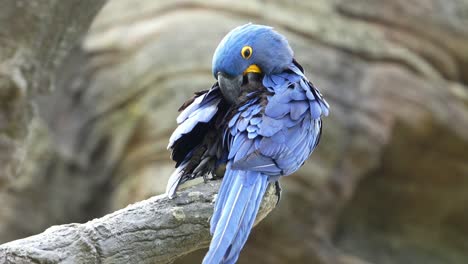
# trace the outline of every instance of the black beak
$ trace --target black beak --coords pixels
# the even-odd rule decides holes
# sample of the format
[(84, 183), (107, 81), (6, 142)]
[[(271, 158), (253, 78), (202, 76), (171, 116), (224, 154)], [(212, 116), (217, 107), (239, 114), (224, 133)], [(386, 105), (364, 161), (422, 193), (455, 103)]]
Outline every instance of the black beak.
[(238, 103), (239, 97), (241, 91), (241, 87), (243, 82), (243, 75), (235, 76), (233, 76), (233, 77), (221, 72), (218, 72), (217, 77), (218, 83), (222, 93), (226, 100), (227, 100), (231, 103), (236, 104)]

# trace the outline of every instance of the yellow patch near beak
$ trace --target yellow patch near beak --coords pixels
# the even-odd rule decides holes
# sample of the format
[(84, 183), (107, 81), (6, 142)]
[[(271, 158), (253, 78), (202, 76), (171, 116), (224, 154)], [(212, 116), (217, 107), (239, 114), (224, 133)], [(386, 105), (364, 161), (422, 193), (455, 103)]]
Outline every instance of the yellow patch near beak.
[(247, 74), (248, 73), (260, 73), (262, 72), (260, 68), (255, 64), (253, 64), (249, 66), (243, 73), (243, 75)]

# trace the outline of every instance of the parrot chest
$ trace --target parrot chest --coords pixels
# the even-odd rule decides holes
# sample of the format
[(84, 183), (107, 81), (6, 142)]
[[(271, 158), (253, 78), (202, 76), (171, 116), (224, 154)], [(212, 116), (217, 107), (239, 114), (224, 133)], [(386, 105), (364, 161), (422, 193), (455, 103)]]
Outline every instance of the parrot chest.
[(242, 102), (235, 106), (230, 117), (226, 120), (228, 124), (224, 132), (229, 139), (229, 159), (233, 163), (232, 167), (236, 169), (258, 171), (271, 176), (289, 175), (298, 169), (309, 156), (314, 148), (320, 132), (321, 120), (312, 118), (310, 107), (310, 101), (302, 90), (300, 95), (294, 94), (294, 87), (281, 89), (275, 93), (269, 91), (263, 86), (250, 91), (245, 90), (240, 98)]

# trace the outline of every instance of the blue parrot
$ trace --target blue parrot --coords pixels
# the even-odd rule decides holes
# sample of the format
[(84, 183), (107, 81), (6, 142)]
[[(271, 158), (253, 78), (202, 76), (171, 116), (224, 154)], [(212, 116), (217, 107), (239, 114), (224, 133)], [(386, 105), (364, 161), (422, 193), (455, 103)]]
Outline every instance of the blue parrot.
[(315, 86), (305, 77), (303, 69), (293, 56), (293, 52), (286, 39), (270, 27), (250, 23), (234, 29), (223, 38), (213, 55), (212, 72), (217, 81), (211, 89), (196, 93), (194, 97), (183, 104), (177, 119), (178, 126), (171, 136), (168, 148), (172, 150), (172, 157), (176, 162), (176, 169), (169, 179), (166, 192), (169, 197), (173, 197), (179, 185), (186, 181), (197, 177), (216, 174), (217, 167), (224, 164), (226, 168), (214, 207), (214, 211), (210, 222), (211, 244), (202, 264), (236, 263), (253, 225), (263, 197), (269, 183), (275, 183), (279, 192), (278, 178), (289, 175), (298, 170), (318, 145), (321, 135), (322, 127), (321, 116), (329, 114), (329, 106)]

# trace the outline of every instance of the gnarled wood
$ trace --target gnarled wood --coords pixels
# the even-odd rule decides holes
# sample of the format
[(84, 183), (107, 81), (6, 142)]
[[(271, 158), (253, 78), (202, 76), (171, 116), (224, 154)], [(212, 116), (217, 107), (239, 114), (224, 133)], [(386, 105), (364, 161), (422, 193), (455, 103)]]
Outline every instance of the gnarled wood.
[[(212, 214), (214, 201), (220, 181), (214, 181), (204, 184), (200, 184), (179, 192), (175, 199), (169, 199), (162, 195), (134, 204), (98, 219), (93, 220), (83, 224), (70, 224), (51, 227), (41, 234), (7, 243), (0, 246), (0, 263), (97, 263), (125, 264), (130, 263), (171, 263), (177, 258), (190, 252), (207, 246), (211, 238), (209, 234), (209, 219)], [(257, 222), (264, 218), (276, 205), (277, 198), (275, 194), (275, 189), (272, 184), (267, 191), (257, 217)]]

